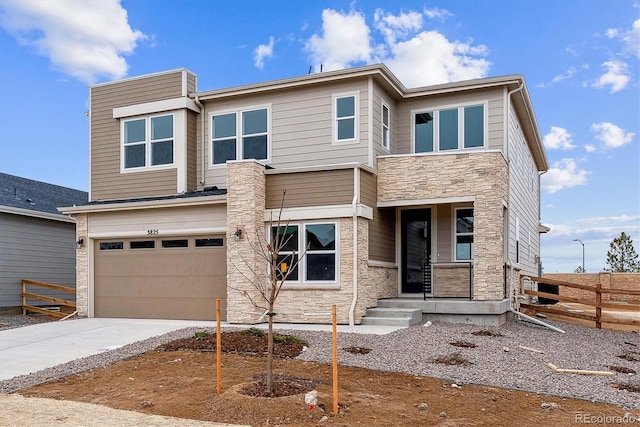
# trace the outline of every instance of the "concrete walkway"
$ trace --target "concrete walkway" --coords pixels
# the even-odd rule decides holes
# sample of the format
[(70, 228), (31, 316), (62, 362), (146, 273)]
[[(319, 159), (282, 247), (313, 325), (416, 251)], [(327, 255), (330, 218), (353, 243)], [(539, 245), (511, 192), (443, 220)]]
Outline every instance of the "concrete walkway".
[[(82, 318), (78, 319), (44, 323), (0, 331), (0, 380), (6, 380), (17, 376), (34, 373), (40, 370), (92, 355), (176, 330), (188, 327), (216, 327), (216, 321), (196, 321), (149, 319)], [(345, 332), (369, 334), (386, 334), (402, 328), (386, 326), (338, 325), (338, 332)], [(331, 325), (299, 324), (276, 324), (277, 329), (332, 331)], [(255, 327), (266, 328), (266, 324), (252, 325), (232, 325), (222, 321), (222, 327)]]

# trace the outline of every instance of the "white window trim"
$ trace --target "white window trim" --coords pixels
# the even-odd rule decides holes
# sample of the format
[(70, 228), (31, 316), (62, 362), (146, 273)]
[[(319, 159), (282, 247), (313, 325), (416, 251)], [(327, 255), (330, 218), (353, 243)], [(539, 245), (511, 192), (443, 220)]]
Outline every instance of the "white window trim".
[[(457, 212), (460, 210), (472, 210), (474, 213), (474, 220), (475, 218), (475, 211), (474, 207), (462, 207), (454, 208), (453, 219), (453, 256), (454, 262), (470, 262), (474, 261), (475, 249), (475, 223), (474, 226), (474, 232), (470, 233), (457, 233)], [(473, 236), (473, 241), (471, 250), (470, 259), (458, 259), (457, 254), (457, 236)]]
[[(121, 135), (120, 144), (120, 163), (121, 173), (128, 173), (155, 170), (171, 169), (176, 167), (177, 146), (176, 142), (177, 138), (176, 117), (176, 113), (171, 112), (169, 113), (160, 113), (137, 117), (124, 118), (120, 120), (120, 131)], [(172, 163), (157, 165), (151, 165), (151, 147), (153, 142), (151, 139), (151, 119), (157, 117), (162, 117), (165, 116), (171, 116), (173, 129), (173, 159)], [(138, 120), (145, 120), (145, 141), (137, 143), (129, 144), (125, 145), (125, 123)], [(145, 166), (132, 168), (125, 168), (125, 147), (145, 144)], [(154, 142), (160, 142), (164, 140), (158, 140)]]
[[(411, 154), (453, 153), (463, 151), (467, 152), (472, 151), (485, 150), (488, 146), (488, 100), (480, 101), (446, 105), (441, 105), (425, 108), (416, 109), (410, 111), (411, 135)], [(472, 147), (468, 148), (464, 147), (464, 108), (474, 106), (483, 106), (483, 145), (478, 147)], [(452, 109), (458, 109), (458, 148), (454, 149), (444, 150), (440, 150), (440, 137), (439, 114), (441, 110), (449, 110)], [(415, 136), (415, 115), (421, 113), (427, 112), (432, 113), (434, 130), (433, 139), (434, 146), (433, 151), (416, 153), (415, 149), (416, 145)]]
[[(332, 146), (338, 146), (359, 143), (359, 131), (360, 127), (359, 122), (359, 92), (350, 92), (336, 93), (332, 95)], [(354, 97), (354, 138), (348, 139), (338, 140), (338, 128), (337, 105), (337, 100), (338, 98)]]
[(272, 103), (264, 105), (248, 106), (241, 109), (237, 109), (219, 110), (210, 112), (208, 116), (209, 135), (208, 148), (209, 152), (208, 159), (208, 169), (217, 169), (226, 167), (226, 163), (213, 164), (213, 131), (212, 120), (214, 116), (229, 114), (234, 113), (236, 116), (236, 159), (231, 161), (238, 161), (243, 160), (242, 134), (242, 113), (256, 110), (267, 109), (267, 159), (256, 159), (256, 160), (267, 164), (271, 162), (272, 133), (271, 112)]
[[(298, 280), (287, 279), (285, 283), (285, 288), (288, 284), (295, 285), (295, 288), (314, 286), (323, 286), (334, 287), (340, 283), (340, 279), (339, 275), (340, 269), (340, 230), (338, 221), (324, 221), (310, 221), (290, 222), (285, 226), (298, 226), (298, 250), (297, 254), (300, 260), (298, 266)], [(306, 226), (316, 224), (333, 224), (335, 227), (335, 250), (320, 250), (308, 252), (299, 248), (305, 248)], [(335, 280), (331, 281), (306, 281), (307, 265), (307, 255), (310, 254), (335, 254), (335, 269), (334, 274)], [(278, 225), (270, 222), (267, 227), (269, 239), (271, 241), (272, 231), (270, 230)], [(281, 228), (286, 225), (280, 224)]]
[[(381, 110), (381, 145), (384, 150), (390, 152), (391, 148), (391, 110), (388, 104), (382, 101)], [(384, 123), (384, 110), (386, 107), (388, 114), (388, 123), (386, 126)], [(386, 134), (387, 138), (385, 138), (385, 127), (387, 131)]]

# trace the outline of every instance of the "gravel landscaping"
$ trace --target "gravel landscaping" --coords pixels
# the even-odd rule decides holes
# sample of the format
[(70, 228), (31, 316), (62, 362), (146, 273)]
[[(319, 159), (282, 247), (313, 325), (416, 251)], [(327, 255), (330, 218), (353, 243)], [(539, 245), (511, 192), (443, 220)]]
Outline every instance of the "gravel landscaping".
[[(569, 324), (548, 322), (565, 330), (563, 334), (530, 323), (513, 320), (498, 328), (435, 322), (427, 326), (418, 325), (385, 335), (369, 335), (349, 333), (339, 333), (339, 360), (341, 365), (351, 365), (377, 370), (403, 372), (415, 375), (441, 378), (456, 384), (480, 384), (615, 404), (630, 409), (640, 409), (640, 381), (638, 375), (624, 372), (640, 372), (640, 337), (637, 333), (600, 330)], [(37, 372), (0, 382), (0, 393), (10, 393), (48, 381), (110, 364), (142, 353), (174, 340), (192, 336), (203, 328), (186, 328)], [(278, 333), (286, 333), (300, 337), (309, 342), (309, 347), (298, 358), (303, 360), (330, 363), (332, 353), (331, 334), (326, 332), (278, 329)], [(581, 375), (552, 372), (548, 362), (562, 369), (572, 369), (615, 372), (615, 376)], [(1, 324), (11, 323), (6, 318), (12, 316), (3, 316)], [(437, 363), (447, 359), (450, 363)]]

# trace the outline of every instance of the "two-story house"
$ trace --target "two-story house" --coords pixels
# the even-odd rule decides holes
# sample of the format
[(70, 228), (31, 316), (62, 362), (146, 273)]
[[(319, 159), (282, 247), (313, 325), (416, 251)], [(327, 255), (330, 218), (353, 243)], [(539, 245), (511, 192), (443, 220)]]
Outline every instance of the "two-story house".
[(273, 235), (272, 221), (280, 212), (282, 193), (286, 190), (282, 215), (290, 224), (280, 230), (289, 240), (281, 255), (304, 252), (277, 300), (277, 322), (328, 322), (332, 303), (337, 305), (339, 322), (355, 324), (391, 310), (373, 309), (395, 303), (436, 319), (493, 324), (503, 323), (509, 310), (509, 290), (517, 285), (517, 273), (537, 274), (539, 261), (540, 174), (549, 168), (523, 76), (513, 75), (408, 89), (382, 64), (362, 67), (210, 91), (198, 91), (196, 75), (183, 69), (95, 85), (90, 88), (90, 200), (87, 205), (60, 209), (77, 218), (78, 238), (87, 243), (78, 249), (78, 310), (83, 316), (214, 319), (214, 298), (223, 299), (226, 320), (237, 323), (254, 322), (261, 317), (244, 293), (255, 295), (250, 275), (268, 269), (251, 244)]

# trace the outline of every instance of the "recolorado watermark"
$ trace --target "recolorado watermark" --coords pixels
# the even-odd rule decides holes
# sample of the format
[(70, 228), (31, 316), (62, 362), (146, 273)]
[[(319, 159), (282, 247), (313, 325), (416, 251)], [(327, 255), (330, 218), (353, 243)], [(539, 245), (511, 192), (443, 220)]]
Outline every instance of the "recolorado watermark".
[(635, 415), (629, 412), (622, 415), (592, 414), (590, 413), (576, 413), (575, 416), (574, 422), (578, 424), (636, 424), (640, 425), (640, 415)]

